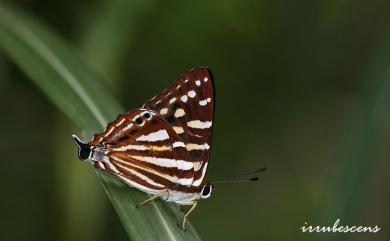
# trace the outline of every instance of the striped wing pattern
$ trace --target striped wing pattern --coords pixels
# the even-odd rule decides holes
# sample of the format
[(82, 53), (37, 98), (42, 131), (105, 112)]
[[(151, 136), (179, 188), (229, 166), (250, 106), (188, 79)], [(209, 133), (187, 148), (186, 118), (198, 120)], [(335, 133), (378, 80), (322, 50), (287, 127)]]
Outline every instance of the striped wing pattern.
[(144, 105), (143, 108), (153, 110), (164, 118), (172, 127), (181, 139), (190, 155), (191, 160), (194, 164), (194, 179), (193, 186), (199, 186), (202, 182), (206, 172), (210, 153), (212, 138), (212, 131), (214, 110), (215, 96), (215, 91), (214, 82), (211, 71), (207, 68), (196, 68), (186, 72), (179, 77), (171, 86), (166, 89), (159, 95), (153, 98)]
[(190, 160), (189, 154), (180, 138), (166, 120), (153, 111), (144, 109), (137, 109), (125, 115), (118, 116), (116, 120), (108, 125), (105, 131), (99, 135), (95, 135), (93, 139), (89, 144), (95, 146), (104, 151), (104, 155), (109, 158), (102, 162), (94, 162), (95, 167), (107, 172), (118, 177), (127, 183), (149, 193), (157, 193), (162, 190), (167, 189), (177, 190), (179, 185), (185, 186), (189, 186), (193, 183), (194, 171), (193, 164)]
[(157, 194), (166, 189), (188, 193), (198, 192), (206, 172), (211, 148), (214, 105), (214, 85), (211, 71), (207, 68), (196, 68), (184, 73), (169, 87), (160, 94), (149, 101), (140, 109), (134, 110), (126, 114), (118, 116), (116, 120), (108, 124), (104, 132), (96, 135), (89, 144), (93, 148), (93, 160), (103, 160), (93, 162), (95, 167), (118, 177), (126, 183), (150, 194)]

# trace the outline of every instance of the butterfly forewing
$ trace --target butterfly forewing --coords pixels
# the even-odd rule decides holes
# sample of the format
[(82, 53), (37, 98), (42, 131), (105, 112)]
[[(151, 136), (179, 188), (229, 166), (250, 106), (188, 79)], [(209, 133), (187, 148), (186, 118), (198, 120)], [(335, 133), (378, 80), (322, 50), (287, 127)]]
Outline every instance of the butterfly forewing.
[(95, 163), (95, 166), (117, 176), (126, 182), (143, 190), (149, 191), (154, 190), (157, 192), (168, 188), (176, 189), (178, 185), (188, 186), (192, 184), (194, 177), (194, 167), (189, 154), (185, 147), (185, 145), (169, 123), (153, 110), (139, 109), (131, 112), (125, 115), (121, 115), (113, 122), (109, 124), (104, 132), (95, 136), (89, 144), (107, 151), (104, 153), (109, 159), (104, 162)]
[(186, 72), (181, 76), (169, 87), (160, 94), (152, 99), (144, 105), (144, 108), (149, 109), (154, 111), (162, 117), (169, 123), (185, 145), (186, 149), (189, 153), (191, 160), (194, 164), (194, 179), (192, 185), (199, 186), (202, 182), (206, 171), (211, 149), (214, 108), (215, 99), (213, 78), (211, 72), (208, 68), (197, 68)]

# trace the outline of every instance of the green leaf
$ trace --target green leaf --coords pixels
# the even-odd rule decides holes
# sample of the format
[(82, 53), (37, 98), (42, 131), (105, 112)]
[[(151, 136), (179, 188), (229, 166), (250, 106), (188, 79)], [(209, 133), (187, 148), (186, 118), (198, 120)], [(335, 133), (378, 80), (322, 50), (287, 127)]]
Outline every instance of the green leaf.
[[(12, 8), (1, 5), (0, 10), (0, 47), (40, 89), (43, 93), (84, 131), (87, 137), (91, 137), (92, 134), (102, 131), (107, 123), (124, 111), (108, 91), (104, 83), (88, 70), (74, 54), (75, 51), (68, 46), (47, 28), (32, 17), (24, 14)], [(101, 179), (106, 192), (119, 216), (131, 240), (201, 240), (196, 231), (189, 222), (185, 233), (176, 225), (182, 221), (183, 216), (178, 207), (160, 200), (150, 203), (139, 209), (135, 209), (135, 204), (147, 198), (147, 195), (125, 185), (114, 178), (97, 172)]]

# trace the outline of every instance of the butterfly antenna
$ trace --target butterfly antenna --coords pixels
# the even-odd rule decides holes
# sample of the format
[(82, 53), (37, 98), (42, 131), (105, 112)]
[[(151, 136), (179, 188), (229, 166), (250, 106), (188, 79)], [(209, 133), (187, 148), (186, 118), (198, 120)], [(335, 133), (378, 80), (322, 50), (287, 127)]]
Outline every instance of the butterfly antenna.
[(247, 182), (258, 181), (259, 179), (258, 177), (246, 178), (241, 178), (244, 177), (244, 176), (256, 174), (261, 172), (266, 171), (266, 169), (268, 168), (264, 167), (263, 168), (256, 170), (239, 174), (215, 180), (210, 182), (212, 184), (227, 183), (231, 183), (233, 184)]

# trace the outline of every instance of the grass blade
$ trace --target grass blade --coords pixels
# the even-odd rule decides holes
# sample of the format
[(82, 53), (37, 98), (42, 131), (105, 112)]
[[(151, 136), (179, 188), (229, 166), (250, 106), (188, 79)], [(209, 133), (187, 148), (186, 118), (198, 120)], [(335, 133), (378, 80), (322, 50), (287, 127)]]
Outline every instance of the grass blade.
[[(88, 138), (94, 133), (100, 132), (108, 122), (124, 111), (107, 90), (106, 86), (87, 69), (72, 52), (73, 50), (41, 24), (31, 17), (9, 7), (0, 6), (0, 47), (40, 89), (57, 106), (83, 130)], [(138, 210), (135, 209), (135, 204), (145, 199), (147, 195), (128, 187), (111, 177), (98, 173), (101, 178), (106, 191), (126, 230), (132, 240), (201, 240), (192, 225), (188, 223), (187, 232), (180, 231), (176, 223), (181, 221), (183, 215), (175, 206), (161, 201), (157, 201)]]

